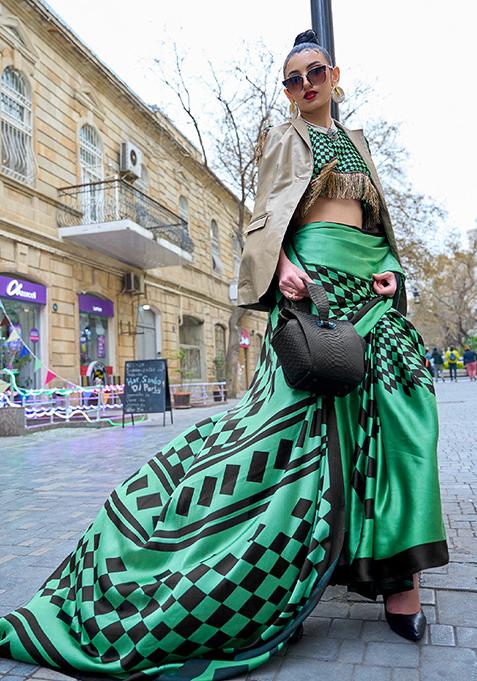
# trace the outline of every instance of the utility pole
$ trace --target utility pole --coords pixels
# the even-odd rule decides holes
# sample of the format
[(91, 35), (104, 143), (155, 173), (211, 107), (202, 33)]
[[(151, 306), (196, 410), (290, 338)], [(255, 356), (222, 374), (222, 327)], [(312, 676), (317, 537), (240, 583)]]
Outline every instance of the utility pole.
[[(320, 45), (326, 49), (331, 56), (333, 66), (336, 64), (335, 55), (333, 25), (331, 0), (311, 0), (311, 7), (312, 27), (317, 34)], [(335, 120), (339, 120), (339, 111), (338, 104), (331, 100), (331, 115)]]

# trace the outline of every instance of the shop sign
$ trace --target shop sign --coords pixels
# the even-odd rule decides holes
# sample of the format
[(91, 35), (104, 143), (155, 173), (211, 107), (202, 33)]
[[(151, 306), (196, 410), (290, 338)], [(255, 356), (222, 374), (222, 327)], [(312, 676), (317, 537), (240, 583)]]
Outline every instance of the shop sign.
[(114, 317), (114, 304), (112, 301), (85, 294), (79, 294), (79, 306), (80, 312), (87, 313), (102, 317)]
[(250, 345), (250, 334), (248, 330), (243, 328), (241, 329), (240, 338), (240, 347), (243, 348), (248, 348)]
[(35, 344), (39, 342), (40, 338), (39, 330), (36, 328), (31, 328), (30, 331), (29, 335), (30, 341), (31, 343)]
[(0, 297), (46, 305), (46, 287), (38, 284), (15, 277), (0, 275)]

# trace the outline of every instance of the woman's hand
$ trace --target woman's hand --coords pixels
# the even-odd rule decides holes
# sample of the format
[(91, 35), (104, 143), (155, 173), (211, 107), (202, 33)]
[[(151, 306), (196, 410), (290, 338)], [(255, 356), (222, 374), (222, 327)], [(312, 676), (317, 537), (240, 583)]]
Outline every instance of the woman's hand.
[(397, 287), (397, 281), (396, 277), (394, 273), (390, 271), (387, 271), (382, 273), (372, 275), (374, 279), (373, 286), (374, 291), (379, 295), (383, 295), (388, 297), (392, 297), (396, 293)]
[(305, 297), (310, 297), (305, 282), (314, 282), (309, 276), (298, 267), (293, 264), (287, 257), (281, 248), (278, 263), (276, 270), (279, 282), (278, 281), (279, 288), (284, 296), (292, 300), (299, 300)]

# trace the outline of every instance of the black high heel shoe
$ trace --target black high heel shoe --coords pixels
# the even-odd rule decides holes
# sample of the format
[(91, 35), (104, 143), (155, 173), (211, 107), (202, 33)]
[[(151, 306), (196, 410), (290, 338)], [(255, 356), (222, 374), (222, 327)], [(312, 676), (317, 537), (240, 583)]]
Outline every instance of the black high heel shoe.
[(387, 597), (383, 596), (386, 619), (391, 629), (400, 636), (412, 641), (418, 641), (423, 637), (426, 629), (427, 620), (422, 608), (415, 614), (402, 614), (390, 613), (386, 608)]
[(302, 622), (295, 630), (288, 640), (290, 644), (291, 643), (295, 643), (299, 641), (302, 637), (304, 632), (304, 628)]

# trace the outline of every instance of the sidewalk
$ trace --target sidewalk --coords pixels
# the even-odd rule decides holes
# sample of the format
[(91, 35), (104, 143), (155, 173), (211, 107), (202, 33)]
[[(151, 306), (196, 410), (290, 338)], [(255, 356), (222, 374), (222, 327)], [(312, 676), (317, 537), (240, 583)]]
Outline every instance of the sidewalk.
[[(305, 622), (305, 634), (302, 640), (247, 676), (247, 681), (315, 681), (332, 678), (343, 681), (477, 681), (476, 651), (477, 647), (477, 433), (474, 425), (477, 385), (465, 380), (437, 385), (440, 419), (440, 459), (442, 492), (451, 559), (448, 566), (425, 572), (422, 577), (421, 596), (430, 625), (425, 639), (417, 644), (406, 641), (392, 632), (383, 618), (383, 604), (368, 601), (339, 587), (329, 587), (314, 613)], [(0, 438), (2, 465), (0, 471), (2, 523), (0, 527), (0, 614), (4, 614), (26, 602), (63, 558), (73, 549), (79, 536), (101, 506), (107, 494), (164, 444), (194, 420), (225, 408), (216, 407), (175, 412), (175, 424), (162, 427), (162, 420), (151, 420), (133, 428), (55, 430), (14, 438)], [(51, 670), (0, 659), (0, 681), (21, 681), (26, 678), (50, 681), (69, 678)]]

